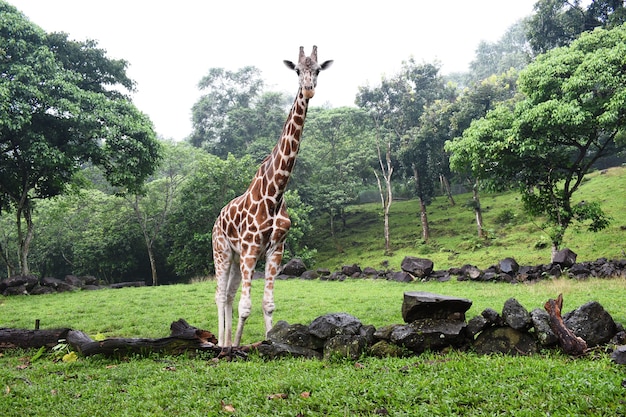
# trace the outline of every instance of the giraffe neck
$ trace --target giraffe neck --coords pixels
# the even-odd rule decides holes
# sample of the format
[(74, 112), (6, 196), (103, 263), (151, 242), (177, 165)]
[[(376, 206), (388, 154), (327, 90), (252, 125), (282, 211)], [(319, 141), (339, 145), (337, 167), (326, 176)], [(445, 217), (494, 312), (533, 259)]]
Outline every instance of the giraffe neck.
[(260, 198), (265, 197), (274, 198), (278, 202), (281, 200), (286, 188), (298, 154), (301, 137), (308, 107), (308, 99), (304, 98), (302, 93), (302, 89), (299, 89), (286, 121), (283, 128), (282, 133), (277, 143), (268, 157), (264, 160), (256, 174), (255, 179), (250, 185), (249, 192), (251, 192)]

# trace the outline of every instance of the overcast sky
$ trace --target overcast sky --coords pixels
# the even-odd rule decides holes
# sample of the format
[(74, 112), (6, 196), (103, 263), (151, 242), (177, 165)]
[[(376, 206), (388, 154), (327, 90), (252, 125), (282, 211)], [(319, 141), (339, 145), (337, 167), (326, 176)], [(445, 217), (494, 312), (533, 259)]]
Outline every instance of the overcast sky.
[(413, 57), (417, 63), (439, 61), (444, 73), (467, 71), (480, 41), (496, 42), (512, 24), (531, 14), (535, 0), (402, 0), (371, 1), (333, 0), (270, 0), (182, 0), (178, 1), (100, 0), (6, 0), (47, 32), (64, 31), (74, 40), (95, 39), (110, 57), (129, 61), (128, 75), (137, 82), (137, 91), (133, 96), (134, 104), (151, 118), (159, 135), (177, 140), (187, 137), (191, 131), (191, 108), (200, 95), (197, 84), (210, 68), (219, 67), (234, 71), (249, 64), (260, 69), (268, 90), (285, 92), (292, 96), (297, 92), (297, 76), (283, 65), (282, 59), (297, 60), (299, 46), (303, 45), (308, 56), (313, 44), (318, 45), (318, 60), (334, 59), (333, 67), (319, 76), (317, 92), (310, 105), (329, 104), (334, 107), (353, 105), (359, 86), (376, 86), (383, 75), (391, 76), (399, 70), (403, 61)]

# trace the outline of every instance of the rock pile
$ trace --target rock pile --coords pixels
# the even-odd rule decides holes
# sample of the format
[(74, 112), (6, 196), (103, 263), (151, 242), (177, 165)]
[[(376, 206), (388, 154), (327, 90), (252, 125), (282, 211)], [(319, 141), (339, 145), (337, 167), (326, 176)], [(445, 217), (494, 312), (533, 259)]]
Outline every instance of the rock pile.
[[(377, 329), (370, 325), (364, 325), (357, 318), (345, 313), (328, 314), (317, 318), (309, 326), (281, 321), (269, 332), (267, 341), (258, 347), (259, 355), (268, 358), (287, 356), (311, 358), (348, 358), (354, 360), (365, 354), (381, 357), (414, 355), (427, 351), (439, 351), (451, 348), (474, 351), (480, 354), (497, 353), (515, 355), (529, 355), (547, 348), (558, 348), (559, 340), (550, 328), (548, 312), (538, 308), (529, 312), (514, 298), (507, 300), (500, 312), (490, 308), (485, 309), (481, 314), (466, 321), (465, 314), (472, 304), (471, 300), (423, 292), (405, 292), (402, 308), (404, 323), (384, 326)], [(592, 301), (564, 315), (563, 319), (566, 325), (577, 336), (585, 340), (590, 348), (609, 344), (618, 346), (615, 350), (614, 357), (624, 359), (624, 347), (618, 347), (626, 342), (626, 333), (623, 326), (615, 322), (611, 316), (599, 303)]]
[(557, 278), (563, 276), (575, 279), (584, 279), (594, 277), (606, 278), (615, 277), (626, 277), (626, 259), (612, 260), (601, 258), (594, 261), (576, 263), (577, 254), (567, 248), (558, 252), (552, 263), (533, 266), (521, 266), (513, 257), (508, 257), (483, 270), (475, 266), (468, 264), (443, 270), (435, 270), (433, 261), (425, 258), (406, 256), (401, 264), (401, 271), (386, 270), (380, 270), (370, 267), (362, 268), (356, 264), (344, 266), (340, 271), (331, 272), (327, 269), (307, 270), (300, 259), (292, 259), (286, 264), (279, 279), (299, 278), (308, 280), (315, 279), (334, 281), (343, 281), (349, 278), (359, 278), (382, 279), (404, 282), (422, 281), (427, 280), (447, 281), (455, 277), (460, 281), (499, 282), (517, 283), (524, 282), (533, 282), (548, 278)]
[(20, 276), (16, 276), (0, 281), (0, 294), (5, 296), (18, 295), (35, 295), (82, 290), (96, 290), (106, 288), (118, 288), (132, 286), (142, 286), (146, 284), (142, 281), (136, 282), (127, 282), (108, 285), (102, 285), (96, 277), (90, 276), (83, 276), (79, 277), (72, 275), (68, 275), (62, 280), (51, 277), (45, 277), (40, 279), (33, 275)]

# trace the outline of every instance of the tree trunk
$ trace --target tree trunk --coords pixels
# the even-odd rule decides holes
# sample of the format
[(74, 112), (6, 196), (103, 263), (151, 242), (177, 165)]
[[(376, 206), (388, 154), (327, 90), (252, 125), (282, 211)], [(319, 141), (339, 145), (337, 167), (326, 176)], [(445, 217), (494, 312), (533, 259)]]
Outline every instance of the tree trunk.
[(446, 176), (442, 174), (440, 176), (440, 181), (442, 185), (444, 193), (445, 193), (448, 199), (451, 206), (455, 206), (455, 201), (452, 195), (450, 185), (448, 180)]
[(478, 191), (478, 180), (473, 185), (472, 189), (473, 195), (474, 209), (477, 227), (478, 237), (483, 238), (485, 237), (483, 224), (482, 213)]
[(422, 238), (424, 242), (428, 241), (430, 236), (428, 220), (427, 215), (426, 206), (423, 200), (424, 199), (419, 198), (420, 210), (420, 217), (422, 228)]
[(578, 356), (585, 354), (587, 349), (587, 343), (582, 338), (578, 337), (568, 328), (566, 326), (562, 318), (561, 313), (563, 302), (563, 295), (560, 293), (556, 300), (550, 299), (545, 303), (544, 307), (548, 314), (550, 327), (557, 337), (560, 345), (566, 354)]
[(149, 245), (147, 248), (148, 252), (151, 269), (152, 282), (152, 286), (157, 286), (158, 284), (158, 280), (156, 264), (154, 253), (152, 246), (153, 245)]
[[(34, 234), (34, 227), (32, 219), (32, 212), (25, 202), (16, 211), (16, 225), (18, 234), (19, 248), (19, 254), (18, 252), (19, 259), (20, 273), (23, 275), (29, 275), (30, 271), (28, 263), (29, 250)], [(22, 216), (26, 223), (26, 233), (23, 232)]]

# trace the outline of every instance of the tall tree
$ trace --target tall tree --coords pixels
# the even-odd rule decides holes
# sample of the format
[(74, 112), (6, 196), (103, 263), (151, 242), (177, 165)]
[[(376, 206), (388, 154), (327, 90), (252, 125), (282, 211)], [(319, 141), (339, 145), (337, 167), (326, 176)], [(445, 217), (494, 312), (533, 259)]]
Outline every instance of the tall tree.
[(125, 75), (126, 61), (107, 59), (105, 50), (97, 49), (94, 41), (78, 42), (68, 40), (65, 34), (48, 35), (6, 2), (0, 1), (0, 104), (0, 201), (0, 210), (14, 210), (20, 250), (20, 268), (22, 274), (29, 274), (28, 258), (30, 246), (34, 235), (33, 216), (35, 201), (64, 193), (82, 164), (90, 162), (101, 167), (107, 180), (115, 186), (131, 191), (139, 189), (145, 178), (152, 173), (159, 158), (159, 146), (150, 120), (136, 108), (122, 91), (132, 89), (132, 82)]
[(607, 226), (609, 220), (597, 202), (586, 201), (580, 204), (573, 204), (572, 197), (582, 184), (584, 176), (598, 160), (623, 148), (626, 125), (626, 26), (622, 25), (609, 31), (601, 29), (582, 35), (568, 47), (558, 48), (540, 56), (519, 75), (519, 87), (525, 98), (513, 107), (511, 103), (499, 105), (484, 118), (473, 123), (453, 146), (457, 151), (465, 149), (465, 153), (472, 156), (471, 165), (473, 171), (489, 177), (489, 181), (496, 186), (515, 184), (520, 190), (525, 207), (531, 213), (545, 215), (546, 227), (551, 239), (553, 256), (562, 243), (565, 231), (575, 220), (583, 223), (594, 232)]
[(626, 21), (626, 8), (623, 0), (593, 0), (589, 3), (578, 0), (538, 0), (534, 6), (535, 13), (527, 20), (526, 27), (527, 37), (534, 54), (544, 53), (554, 48), (568, 45), (582, 33), (598, 27), (609, 28), (617, 27)]
[(188, 140), (195, 146), (201, 147), (223, 158), (234, 151), (229, 148), (229, 144), (223, 133), (230, 119), (229, 113), (235, 109), (250, 109), (263, 88), (263, 81), (260, 76), (259, 68), (248, 66), (235, 71), (230, 71), (223, 68), (211, 68), (206, 76), (201, 79), (198, 85), (199, 89), (204, 93), (192, 108), (192, 119), (193, 131)]

